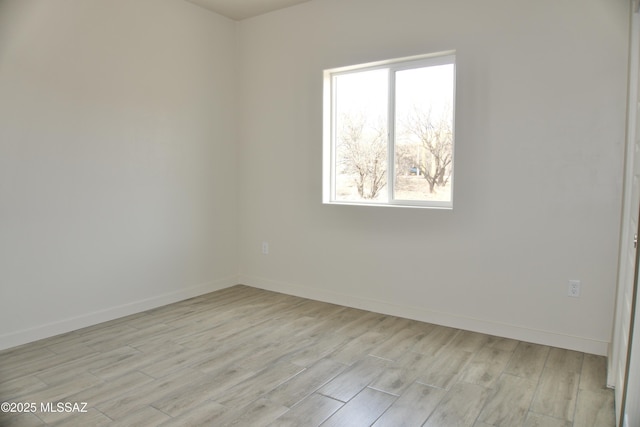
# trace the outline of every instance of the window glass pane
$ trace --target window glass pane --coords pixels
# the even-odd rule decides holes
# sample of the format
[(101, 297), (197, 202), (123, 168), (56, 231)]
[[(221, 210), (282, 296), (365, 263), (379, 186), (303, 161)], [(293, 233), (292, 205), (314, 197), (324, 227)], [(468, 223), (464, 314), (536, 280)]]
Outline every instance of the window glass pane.
[(335, 201), (367, 201), (384, 202), (388, 201), (387, 179), (388, 145), (387, 131), (388, 69), (362, 71), (334, 76), (334, 98), (335, 172)]
[(398, 71), (395, 74), (395, 161), (394, 200), (418, 200), (452, 202), (451, 181), (453, 154), (453, 114), (454, 68), (453, 63)]

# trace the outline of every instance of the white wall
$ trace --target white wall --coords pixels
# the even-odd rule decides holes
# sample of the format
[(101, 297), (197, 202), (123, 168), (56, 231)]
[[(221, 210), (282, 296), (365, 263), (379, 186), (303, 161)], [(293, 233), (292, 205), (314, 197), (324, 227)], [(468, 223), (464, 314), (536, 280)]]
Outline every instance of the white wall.
[(236, 89), (237, 24), (187, 2), (171, 0), (1, 0), (0, 5), (0, 349), (234, 284), (237, 276), (237, 222), (235, 120), (237, 116)]
[[(449, 0), (317, 0), (240, 23), (241, 82), (240, 151), (240, 253), (241, 283), (505, 336), (606, 355), (610, 338), (615, 290), (623, 156), (628, 25), (628, 0), (513, 1), (497, 0), (453, 2)], [(321, 205), (322, 69), (451, 49), (458, 50), (454, 211)], [(582, 296), (578, 299), (567, 298), (567, 280), (582, 279)], [(261, 255), (261, 241), (270, 242), (270, 255)]]

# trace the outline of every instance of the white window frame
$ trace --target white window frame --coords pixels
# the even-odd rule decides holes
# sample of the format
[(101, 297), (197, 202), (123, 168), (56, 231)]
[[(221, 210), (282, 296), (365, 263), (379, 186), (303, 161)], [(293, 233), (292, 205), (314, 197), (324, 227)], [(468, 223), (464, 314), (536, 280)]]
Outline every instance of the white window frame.
[[(456, 83), (456, 63), (455, 50), (437, 53), (400, 58), (369, 63), (324, 70), (323, 103), (323, 204), (404, 207), (447, 209), (453, 209), (455, 148), (455, 115)], [(395, 152), (394, 148), (395, 140), (395, 71), (441, 65), (453, 64), (453, 102), (452, 109), (453, 115), (452, 132), (453, 130), (451, 173), (450, 181), (451, 189), (451, 201), (404, 200), (394, 198), (395, 178)], [(387, 182), (388, 201), (384, 202), (376, 201), (352, 201), (336, 200), (335, 168), (336, 162), (336, 125), (337, 121), (335, 104), (336, 98), (334, 80), (336, 76), (355, 72), (370, 71), (377, 69), (389, 69), (388, 124), (388, 149)]]

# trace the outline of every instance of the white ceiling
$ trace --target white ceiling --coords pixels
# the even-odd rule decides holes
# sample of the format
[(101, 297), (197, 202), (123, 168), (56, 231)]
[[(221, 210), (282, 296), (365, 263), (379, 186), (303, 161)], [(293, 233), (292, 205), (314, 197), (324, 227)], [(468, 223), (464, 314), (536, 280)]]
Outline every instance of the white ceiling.
[(234, 20), (241, 20), (269, 12), (309, 1), (310, 0), (186, 0)]

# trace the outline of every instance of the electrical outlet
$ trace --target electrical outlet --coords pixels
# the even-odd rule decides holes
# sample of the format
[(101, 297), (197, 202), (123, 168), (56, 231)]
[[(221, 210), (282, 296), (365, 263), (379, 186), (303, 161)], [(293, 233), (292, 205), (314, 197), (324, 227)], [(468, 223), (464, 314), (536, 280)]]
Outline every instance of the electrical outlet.
[(581, 285), (581, 281), (579, 280), (569, 280), (568, 289), (568, 296), (576, 298), (580, 297)]
[(269, 254), (269, 243), (267, 241), (263, 241), (262, 244), (262, 254), (266, 255)]

